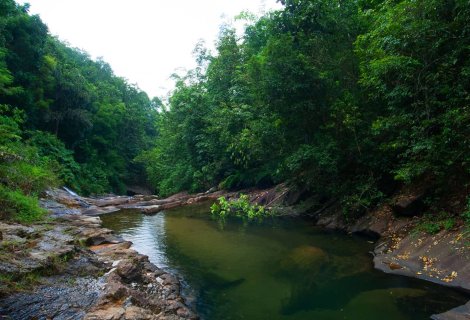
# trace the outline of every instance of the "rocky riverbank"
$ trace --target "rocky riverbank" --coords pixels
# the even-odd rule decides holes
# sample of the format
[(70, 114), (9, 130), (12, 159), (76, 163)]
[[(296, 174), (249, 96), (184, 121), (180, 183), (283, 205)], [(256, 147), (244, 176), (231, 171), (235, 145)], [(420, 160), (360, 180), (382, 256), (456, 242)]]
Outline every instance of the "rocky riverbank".
[[(375, 249), (373, 253), (373, 261), (376, 268), (384, 272), (412, 277), (432, 282), (470, 292), (470, 235), (467, 227), (463, 225), (441, 230), (433, 235), (419, 230), (419, 225), (425, 223), (423, 217), (418, 217), (419, 211), (414, 215), (412, 210), (417, 196), (402, 202), (399, 195), (389, 204), (385, 204), (375, 210), (370, 212), (353, 223), (346, 223), (340, 208), (334, 205), (313, 216), (318, 225), (328, 228), (343, 230), (347, 232), (367, 235), (377, 240)], [(470, 320), (470, 303), (440, 315), (435, 315), (431, 318), (437, 320)], [(403, 210), (411, 209), (409, 214), (403, 215)]]
[(118, 237), (110, 230), (102, 228), (100, 219), (86, 214), (89, 209), (94, 206), (85, 199), (62, 190), (50, 191), (47, 199), (42, 200), (43, 206), (49, 210), (51, 218), (41, 223), (25, 226), (12, 223), (0, 222), (1, 246), (0, 273), (1, 277), (0, 292), (0, 319), (87, 319), (91, 320), (158, 319), (197, 319), (196, 315), (186, 304), (180, 293), (180, 284), (177, 278), (150, 263), (147, 256), (142, 255), (130, 248), (132, 244)]
[[(346, 221), (341, 206), (333, 201), (325, 203), (322, 208), (313, 208), (311, 204), (316, 202), (307, 198), (302, 199), (302, 192), (294, 192), (285, 185), (281, 184), (272, 188), (263, 190), (252, 189), (241, 192), (249, 195), (250, 201), (276, 211), (279, 215), (292, 216), (307, 215), (319, 226), (367, 236), (376, 241), (376, 245), (373, 253), (373, 261), (376, 268), (384, 272), (416, 278), (465, 291), (470, 293), (470, 232), (467, 226), (457, 224), (449, 228), (444, 228), (433, 235), (420, 230), (419, 226), (426, 222), (422, 215), (424, 208), (422, 201), (422, 193), (415, 193), (405, 190), (398, 192), (392, 200), (352, 222)], [(440, 315), (435, 315), (431, 318), (437, 320), (470, 320), (470, 303)], [(202, 195), (197, 195), (194, 199), (202, 199), (206, 200), (215, 199), (222, 195), (227, 198), (236, 197), (240, 193), (223, 193), (219, 192)]]
[[(419, 226), (427, 222), (423, 216), (424, 206), (422, 200), (422, 193), (405, 190), (396, 194), (390, 202), (382, 205), (375, 210), (370, 211), (360, 218), (352, 221), (346, 221), (340, 205), (333, 201), (326, 202), (322, 208), (312, 206), (316, 199), (302, 198), (302, 192), (292, 191), (286, 185), (282, 184), (266, 190), (246, 190), (252, 203), (260, 204), (277, 211), (280, 215), (293, 216), (307, 215), (319, 226), (367, 236), (376, 241), (376, 245), (373, 254), (374, 267), (384, 272), (411, 277), (470, 292), (470, 232), (467, 226), (457, 224), (449, 228), (444, 228), (433, 235), (420, 230)], [(454, 309), (443, 314), (431, 316), (435, 320), (470, 320), (470, 302), (465, 305)], [(227, 194), (228, 199), (234, 194)]]
[[(165, 199), (150, 196), (87, 198), (81, 197), (68, 190), (51, 190), (45, 199), (41, 200), (42, 206), (50, 212), (51, 218), (41, 223), (25, 226), (12, 223), (0, 222), (1, 247), (0, 266), (0, 319), (120, 319), (198, 319), (180, 295), (180, 283), (175, 277), (151, 264), (147, 257), (131, 249), (131, 244), (102, 227), (98, 215), (125, 209), (137, 210), (144, 214), (155, 214), (163, 210), (205, 201), (212, 201), (221, 196), (236, 197), (239, 193), (219, 192), (209, 192), (193, 195), (181, 193)], [(464, 290), (470, 291), (470, 242), (468, 233), (463, 225), (432, 235), (418, 231), (416, 227), (423, 220), (411, 214), (403, 215), (397, 214), (397, 210), (407, 210), (414, 206), (413, 201), (406, 201), (395, 206), (387, 204), (367, 214), (353, 223), (346, 223), (338, 205), (333, 202), (328, 203), (322, 208), (313, 210), (308, 204), (308, 199), (299, 204), (299, 197), (282, 184), (268, 190), (245, 190), (252, 202), (277, 210), (281, 214), (292, 216), (306, 213), (319, 225), (352, 233), (364, 234), (377, 240), (373, 256), (375, 267), (385, 272), (413, 277)], [(433, 315), (434, 320), (470, 319), (470, 303), (440, 315)]]

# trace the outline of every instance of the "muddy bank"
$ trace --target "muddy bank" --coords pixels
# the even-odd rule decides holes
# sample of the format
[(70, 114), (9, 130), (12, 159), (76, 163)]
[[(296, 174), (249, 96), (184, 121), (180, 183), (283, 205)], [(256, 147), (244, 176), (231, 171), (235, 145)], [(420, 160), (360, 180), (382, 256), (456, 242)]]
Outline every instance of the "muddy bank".
[(101, 227), (101, 220), (97, 217), (87, 216), (84, 212), (90, 205), (86, 200), (62, 190), (54, 190), (42, 203), (51, 213), (53, 218), (42, 223), (26, 226), (10, 223), (0, 222), (0, 231), (2, 235), (0, 269), (2, 280), (0, 286), (0, 318), (11, 319), (87, 319), (91, 320), (110, 319), (198, 319), (186, 304), (180, 294), (180, 284), (177, 278), (150, 263), (147, 256), (142, 255), (130, 248), (132, 244), (114, 235), (112, 231)]

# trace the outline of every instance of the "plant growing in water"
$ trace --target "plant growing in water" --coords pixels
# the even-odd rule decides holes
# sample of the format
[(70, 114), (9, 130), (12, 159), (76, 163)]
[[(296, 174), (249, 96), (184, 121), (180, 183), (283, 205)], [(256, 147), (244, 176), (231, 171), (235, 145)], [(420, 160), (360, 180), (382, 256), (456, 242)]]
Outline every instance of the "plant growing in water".
[(271, 213), (262, 206), (258, 205), (254, 205), (250, 203), (247, 195), (241, 194), (239, 198), (232, 200), (228, 200), (224, 197), (218, 198), (218, 202), (214, 203), (211, 207), (211, 212), (212, 216), (221, 220), (224, 222), (226, 218), (231, 216), (243, 219), (248, 221), (257, 220), (262, 220), (263, 218), (271, 215)]

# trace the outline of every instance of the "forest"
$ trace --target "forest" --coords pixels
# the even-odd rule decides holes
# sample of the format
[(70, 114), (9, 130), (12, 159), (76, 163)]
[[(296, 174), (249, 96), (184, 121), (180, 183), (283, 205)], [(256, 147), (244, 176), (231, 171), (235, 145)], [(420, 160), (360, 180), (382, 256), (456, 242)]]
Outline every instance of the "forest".
[[(214, 187), (233, 190), (254, 187), (262, 188), (285, 182), (316, 197), (319, 206), (332, 199), (341, 202), (346, 218), (356, 217), (377, 205), (403, 186), (427, 185), (427, 201), (435, 213), (447, 210), (470, 221), (470, 3), (466, 0), (282, 0), (283, 9), (258, 17), (245, 11), (236, 18), (247, 25), (241, 37), (232, 25), (222, 25), (214, 53), (200, 43), (194, 50), (197, 67), (178, 79), (166, 104), (158, 98), (150, 99), (145, 92), (114, 74), (110, 65), (53, 37), (39, 17), (28, 13), (28, 5), (18, 5), (12, 0), (1, 0), (0, 6), (0, 215), (23, 221), (34, 219), (41, 213), (36, 199), (48, 187), (64, 184), (82, 194), (125, 193), (129, 185), (150, 186), (157, 195), (168, 195), (181, 191), (204, 191)], [(449, 200), (459, 200), (457, 205), (449, 209)]]
[(138, 184), (146, 179), (143, 166), (133, 161), (139, 153), (153, 146), (156, 135), (156, 100), (150, 100), (147, 94), (125, 80), (114, 75), (110, 66), (102, 60), (93, 61), (84, 51), (72, 48), (49, 34), (47, 27), (38, 16), (28, 15), (28, 6), (17, 5), (13, 0), (1, 0), (0, 5), (0, 180), (0, 202), (4, 216), (18, 213), (27, 220), (35, 217), (41, 211), (37, 206), (37, 196), (48, 187), (64, 184), (80, 193), (87, 194), (126, 193), (126, 185)]

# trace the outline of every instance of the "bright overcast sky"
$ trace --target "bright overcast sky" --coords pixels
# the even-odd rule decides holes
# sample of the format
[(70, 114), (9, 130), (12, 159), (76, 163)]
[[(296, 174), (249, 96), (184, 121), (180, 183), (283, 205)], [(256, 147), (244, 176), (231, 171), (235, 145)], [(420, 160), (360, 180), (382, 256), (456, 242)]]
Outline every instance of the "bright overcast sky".
[(110, 64), (117, 75), (128, 79), (130, 83), (135, 83), (150, 96), (165, 96), (167, 92), (173, 88), (173, 82), (169, 78), (175, 71), (194, 68), (192, 52), (198, 40), (204, 39), (208, 47), (212, 47), (218, 34), (220, 25), (244, 10), (257, 13), (281, 7), (275, 0), (131, 0), (34, 0), (22, 1), (18, 0), (19, 3), (30, 2), (30, 13), (39, 15), (48, 26), (51, 33), (75, 47), (85, 50), (94, 58), (101, 57)]

